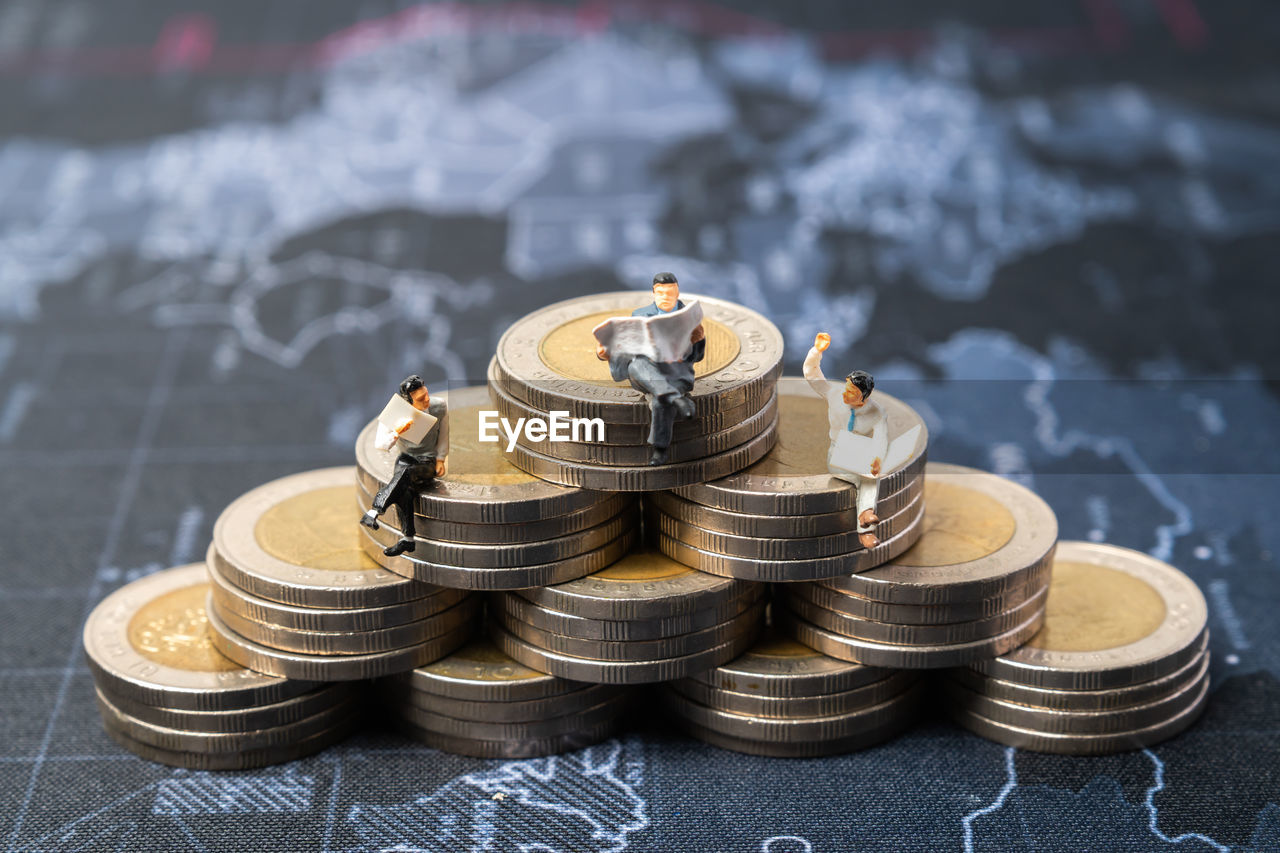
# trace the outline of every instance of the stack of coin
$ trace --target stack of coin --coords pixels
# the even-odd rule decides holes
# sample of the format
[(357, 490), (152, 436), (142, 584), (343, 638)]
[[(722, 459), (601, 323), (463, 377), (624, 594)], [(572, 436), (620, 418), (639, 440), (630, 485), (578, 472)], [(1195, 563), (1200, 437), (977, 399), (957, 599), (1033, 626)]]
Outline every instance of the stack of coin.
[(529, 667), (567, 679), (596, 683), (628, 684), (663, 681), (687, 676), (735, 658), (755, 641), (763, 621), (766, 587), (696, 572), (656, 552), (640, 551), (593, 575), (563, 584), (495, 595), (490, 602), (493, 638), (502, 651)]
[(413, 581), (379, 567), (364, 554), (355, 502), (355, 474), (350, 467), (317, 470), (286, 477), (251, 490), (227, 507), (216, 522), (207, 560), (211, 591), (208, 616), (215, 644), (224, 655), (255, 671), (278, 676), (321, 681), (357, 680), (404, 671), (435, 660), (463, 644), (477, 626), (481, 601), (475, 594)]
[(963, 726), (987, 738), (1024, 749), (1063, 754), (1101, 754), (1145, 747), (1175, 735), (1191, 724), (1204, 708), (1209, 691), (1207, 610), (1205, 600), (1193, 581), (1170, 565), (1130, 549), (1096, 543), (1062, 542), (1058, 547), (1044, 627), (1028, 644), (1000, 657), (947, 673), (944, 692), (951, 715)]
[[(401, 524), (396, 508), (387, 509), (376, 532), (361, 526), (364, 551), (378, 564), (402, 576), (429, 583), (464, 589), (516, 589), (562, 582), (597, 571), (620, 558), (634, 544), (638, 523), (637, 497), (562, 486), (538, 479), (510, 464), (504, 442), (480, 442), (481, 410), (491, 409), (485, 387), (454, 389), (442, 395), (449, 403), (450, 448), (446, 475), (420, 491), (416, 498), (415, 549), (395, 557), (385, 556), (383, 549), (401, 539)], [(357, 439), (356, 452), (359, 483), (358, 504), (349, 510), (353, 521), (372, 505), (374, 495), (392, 476), (396, 453), (377, 450), (373, 445), (377, 422), (369, 424)]]
[(435, 748), (454, 753), (485, 758), (519, 758), (546, 755), (584, 747), (609, 737), (617, 730), (628, 699), (627, 689), (611, 685), (591, 685), (559, 678), (523, 666), (486, 641), (477, 641), (430, 665), (382, 681), (383, 707), (396, 717), (403, 731)]
[(317, 751), (345, 737), (358, 722), (358, 709), (351, 687), (276, 678), (245, 669), (219, 654), (212, 645), (206, 613), (207, 584), (204, 565), (194, 564), (151, 574), (112, 593), (93, 610), (84, 628), (84, 646), (96, 687), (99, 707), (108, 733), (122, 746), (148, 760), (191, 769), (244, 769), (292, 760)]
[(917, 674), (871, 667), (837, 660), (770, 632), (744, 655), (711, 670), (663, 686), (663, 697), (677, 725), (694, 737), (723, 748), (751, 754), (781, 757), (811, 757), (848, 752), (888, 740), (908, 727), (914, 719), (922, 696)]
[(757, 461), (772, 447), (775, 437), (776, 407), (773, 388), (781, 369), (783, 340), (775, 325), (759, 314), (727, 301), (686, 295), (685, 302), (700, 301), (704, 312), (705, 358), (695, 365), (696, 382), (689, 397), (695, 411), (691, 419), (676, 421), (667, 463), (649, 466), (651, 448), (646, 444), (651, 416), (649, 401), (628, 382), (613, 382), (608, 362), (597, 359), (592, 328), (608, 318), (628, 315), (651, 300), (647, 293), (624, 292), (571, 299), (534, 312), (512, 325), (500, 340), (490, 368), (489, 383), (495, 408), (513, 423), (519, 418), (549, 418), (552, 412), (602, 421), (603, 442), (581, 431), (577, 440), (535, 442), (522, 433), (511, 457), (516, 465), (542, 479), (575, 486), (616, 491), (649, 491), (724, 477)]
[(957, 666), (1006, 653), (1029, 640), (1042, 624), (1057, 529), (1056, 518), (1045, 502), (1025, 488), (995, 475), (959, 466), (928, 463), (926, 474), (923, 534), (912, 548), (888, 563), (868, 571), (812, 583), (779, 586), (774, 617), (782, 632), (829, 655), (874, 666), (913, 669)]
[(827, 473), (828, 427), (826, 404), (803, 379), (788, 378), (778, 382), (779, 420), (777, 444), (763, 459), (733, 476), (646, 496), (646, 528), (652, 545), (673, 558), (707, 573), (756, 581), (806, 581), (865, 571), (901, 554), (920, 537), (927, 433), (920, 417), (906, 404), (878, 390), (873, 397), (886, 412), (891, 439), (916, 426), (920, 428), (915, 450), (904, 464), (880, 478), (876, 510), (881, 520), (875, 531), (882, 543), (868, 550), (859, 543), (855, 485)]

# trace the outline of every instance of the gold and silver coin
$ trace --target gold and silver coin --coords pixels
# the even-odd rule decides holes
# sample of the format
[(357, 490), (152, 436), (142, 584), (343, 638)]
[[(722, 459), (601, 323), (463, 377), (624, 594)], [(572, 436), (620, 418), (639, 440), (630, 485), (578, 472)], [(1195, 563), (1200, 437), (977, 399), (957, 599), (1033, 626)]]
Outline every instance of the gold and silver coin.
[(665, 684), (660, 693), (676, 725), (693, 736), (720, 747), (760, 755), (800, 757), (836, 754), (882, 742), (909, 726), (923, 696), (918, 674), (866, 666), (834, 659), (770, 631), (745, 654), (735, 660), (695, 676)]
[(689, 397), (694, 413), (690, 419), (676, 422), (666, 464), (648, 466), (647, 427), (651, 417), (649, 401), (627, 382), (613, 382), (607, 362), (596, 358), (592, 329), (604, 319), (627, 315), (647, 302), (648, 293), (627, 292), (595, 295), (557, 303), (515, 322), (501, 338), (488, 374), (493, 404), (506, 418), (546, 417), (555, 410), (574, 418), (600, 418), (605, 425), (603, 441), (535, 442), (522, 434), (512, 455), (514, 464), (542, 479), (579, 487), (617, 491), (652, 491), (724, 477), (759, 460), (774, 444), (777, 406), (774, 386), (781, 369), (783, 342), (779, 330), (763, 316), (735, 304), (713, 298), (686, 296), (703, 304), (706, 347), (704, 360), (694, 365), (696, 380)]
[(1028, 641), (1042, 626), (1051, 561), (1056, 541), (1056, 519), (1046, 504), (1028, 490), (994, 475), (956, 466), (928, 463), (925, 474), (922, 534), (914, 546), (885, 564), (860, 573), (779, 587), (775, 618), (782, 631), (831, 656), (872, 665), (909, 669), (955, 666), (1003, 654)]
[(1044, 627), (1025, 645), (1002, 656), (948, 673), (943, 694), (950, 714), (964, 727), (1002, 743), (1039, 751), (1073, 754), (1098, 754), (1147, 746), (1174, 735), (1195, 720), (1207, 701), (1209, 686), (1207, 606), (1195, 583), (1172, 566), (1144, 554), (1116, 546), (1082, 542), (1062, 542), (1057, 549)]
[(532, 757), (590, 745), (615, 731), (630, 699), (626, 689), (611, 685), (592, 685), (558, 678), (522, 665), (486, 641), (475, 641), (431, 665), (381, 681), (379, 687), (383, 700), (380, 704), (407, 734), (445, 751), (481, 757)]
[(84, 644), (106, 730), (117, 742), (146, 759), (193, 769), (243, 769), (299, 758), (345, 737), (359, 720), (355, 694), (347, 685), (333, 685), (274, 677), (247, 669), (222, 656), (214, 646), (205, 605), (209, 590), (204, 564), (196, 564), (157, 572), (115, 591), (94, 609), (84, 627)]

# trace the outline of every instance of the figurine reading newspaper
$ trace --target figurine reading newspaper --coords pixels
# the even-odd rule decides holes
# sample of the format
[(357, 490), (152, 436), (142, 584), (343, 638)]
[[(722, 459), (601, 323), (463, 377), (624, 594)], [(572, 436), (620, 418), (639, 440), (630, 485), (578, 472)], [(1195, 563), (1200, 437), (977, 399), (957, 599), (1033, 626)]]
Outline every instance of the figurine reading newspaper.
[(673, 311), (646, 316), (617, 317), (606, 320), (593, 328), (593, 335), (607, 351), (611, 359), (623, 357), (643, 357), (655, 363), (672, 363), (684, 361), (692, 349), (691, 335), (703, 318), (703, 311), (699, 302), (692, 300), (683, 307)]
[(377, 449), (389, 451), (398, 439), (407, 446), (417, 446), (436, 423), (437, 418), (425, 410), (419, 410), (397, 393), (390, 398), (386, 406), (377, 418), (378, 422), (387, 431), (379, 430)]

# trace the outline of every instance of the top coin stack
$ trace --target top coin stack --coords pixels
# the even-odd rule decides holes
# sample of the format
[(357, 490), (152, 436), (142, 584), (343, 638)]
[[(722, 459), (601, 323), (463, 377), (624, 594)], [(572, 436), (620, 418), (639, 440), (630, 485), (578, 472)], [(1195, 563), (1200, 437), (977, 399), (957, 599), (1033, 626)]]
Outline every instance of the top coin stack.
[(522, 432), (510, 457), (515, 465), (544, 480), (587, 488), (620, 491), (650, 491), (721, 478), (759, 460), (774, 445), (777, 408), (774, 384), (780, 372), (784, 344), (777, 328), (763, 316), (730, 302), (706, 297), (685, 297), (703, 305), (706, 347), (704, 359), (694, 365), (697, 382), (689, 396), (694, 410), (693, 417), (675, 422), (667, 464), (649, 465), (650, 404), (639, 390), (613, 381), (607, 361), (597, 360), (592, 329), (604, 320), (627, 315), (647, 302), (643, 294), (625, 291), (567, 300), (537, 311), (514, 323), (501, 338), (488, 374), (494, 407), (513, 424), (519, 418), (550, 419), (551, 412), (564, 412), (568, 418), (601, 419), (605, 425), (605, 441), (535, 441)]
[[(376, 532), (360, 526), (365, 551), (376, 563), (404, 577), (448, 587), (483, 590), (512, 589), (560, 583), (598, 571), (623, 556), (638, 536), (637, 497), (563, 486), (541, 480), (511, 465), (500, 444), (480, 441), (479, 415), (489, 404), (484, 387), (453, 389), (445, 394), (452, 426), (448, 474), (416, 493), (415, 549), (399, 556), (386, 556), (382, 548), (399, 540), (403, 526), (395, 507), (389, 508)], [(374, 448), (376, 422), (368, 425), (357, 438), (358, 504), (351, 507), (355, 516), (371, 507), (374, 494), (391, 479), (395, 455)]]

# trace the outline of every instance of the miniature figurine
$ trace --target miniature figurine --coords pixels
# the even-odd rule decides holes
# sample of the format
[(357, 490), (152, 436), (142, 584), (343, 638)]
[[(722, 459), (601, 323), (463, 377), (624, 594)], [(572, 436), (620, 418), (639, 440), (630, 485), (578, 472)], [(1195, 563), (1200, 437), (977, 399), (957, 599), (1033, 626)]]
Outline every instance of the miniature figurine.
[[(857, 488), (856, 511), (860, 542), (867, 550), (881, 544), (874, 531), (880, 520), (875, 511), (878, 493), (878, 480), (882, 473), (890, 473), (884, 467), (889, 451), (887, 423), (883, 409), (869, 398), (875, 385), (872, 376), (864, 371), (855, 371), (847, 375), (842, 387), (827, 381), (821, 369), (822, 354), (832, 342), (828, 333), (819, 333), (803, 364), (803, 374), (817, 394), (827, 402), (831, 445), (828, 456), (828, 467), (832, 475), (853, 483)], [(910, 448), (915, 446), (915, 430), (910, 433)], [(903, 443), (895, 441), (899, 449)]]
[(655, 318), (655, 322), (631, 323), (619, 318), (604, 321), (592, 331), (598, 342), (596, 350), (597, 359), (608, 360), (612, 378), (618, 382), (629, 380), (632, 386), (646, 395), (650, 405), (651, 421), (647, 442), (651, 448), (650, 466), (667, 463), (675, 417), (688, 418), (694, 414), (694, 403), (688, 396), (694, 385), (694, 364), (704, 359), (706, 345), (701, 306), (696, 301), (687, 306), (679, 298), (679, 285), (673, 273), (661, 272), (654, 276), (652, 285), (653, 303), (632, 311), (632, 318)]
[(388, 557), (415, 550), (414, 498), (417, 492), (436, 478), (446, 474), (449, 449), (449, 436), (447, 404), (444, 399), (432, 399), (424, 381), (418, 375), (411, 375), (404, 380), (379, 417), (374, 443), (377, 449), (389, 452), (398, 446), (399, 452), (390, 481), (375, 495), (372, 506), (359, 521), (367, 527), (378, 529), (378, 519), (392, 503), (397, 507), (401, 528), (401, 540), (383, 550)]

